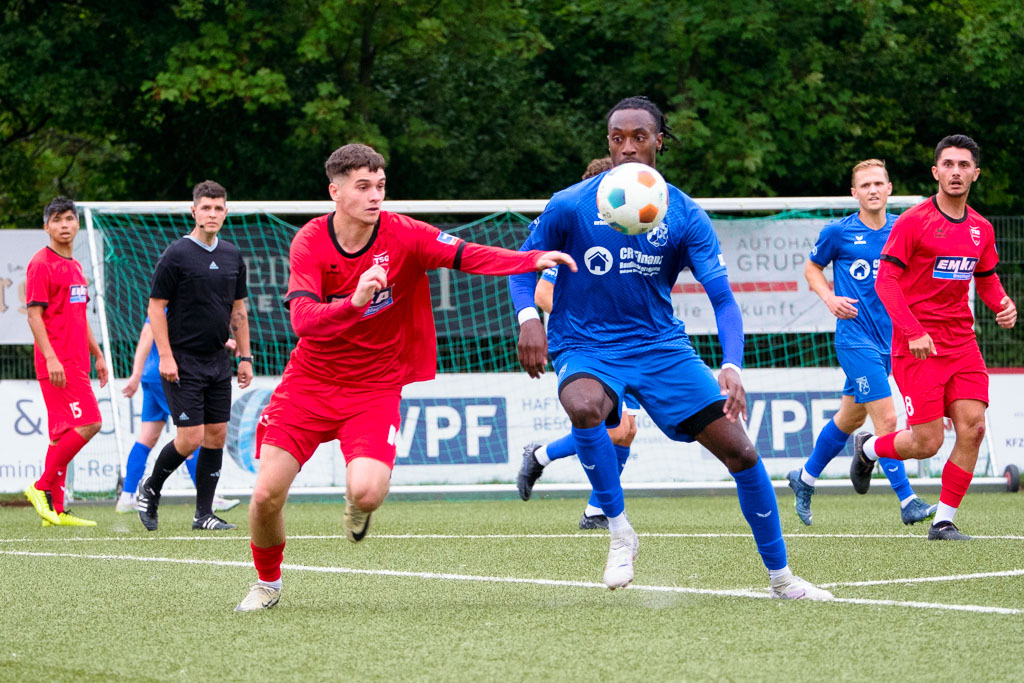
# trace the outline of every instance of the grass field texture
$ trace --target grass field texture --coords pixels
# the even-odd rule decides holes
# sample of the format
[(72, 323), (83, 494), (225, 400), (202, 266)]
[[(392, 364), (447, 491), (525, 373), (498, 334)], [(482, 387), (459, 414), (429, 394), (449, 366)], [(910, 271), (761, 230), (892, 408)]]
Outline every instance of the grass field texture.
[(77, 512), (100, 522), (97, 528), (43, 528), (31, 508), (0, 508), (0, 680), (6, 681), (467, 680), (623, 681), (628, 680), (923, 680), (1021, 680), (1024, 670), (1024, 496), (990, 493), (969, 494), (956, 520), (974, 542), (927, 542), (925, 526), (903, 527), (894, 496), (828, 495), (814, 499), (815, 526), (805, 528), (794, 516), (791, 496), (782, 493), (779, 500), (791, 565), (798, 574), (833, 591), (838, 600), (826, 603), (767, 600), (767, 577), (734, 496), (632, 499), (626, 508), (641, 538), (634, 586), (610, 593), (600, 582), (607, 549), (607, 533), (576, 530), (582, 500), (443, 502), (388, 502), (374, 517), (370, 536), (357, 546), (345, 541), (341, 527), (343, 503), (290, 503), (282, 601), (268, 612), (243, 614), (232, 611), (254, 580), (243, 505), (224, 515), (240, 529), (221, 533), (191, 531), (191, 506), (167, 503), (160, 508), (160, 531), (145, 533), (136, 517), (116, 515), (112, 507), (80, 507)]

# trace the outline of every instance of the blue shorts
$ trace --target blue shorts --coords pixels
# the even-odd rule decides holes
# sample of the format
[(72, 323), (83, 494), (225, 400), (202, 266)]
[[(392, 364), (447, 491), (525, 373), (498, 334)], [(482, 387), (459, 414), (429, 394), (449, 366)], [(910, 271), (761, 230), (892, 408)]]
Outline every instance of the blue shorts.
[(596, 354), (573, 350), (561, 351), (553, 361), (559, 381), (559, 392), (574, 379), (588, 377), (601, 382), (615, 407), (606, 419), (606, 426), (613, 427), (620, 422), (619, 409), (625, 396), (628, 407), (631, 398), (639, 402), (662, 432), (671, 439), (690, 443), (710, 421), (722, 415), (720, 410), (706, 420), (705, 409), (724, 401), (719, 385), (709, 368), (692, 349), (684, 350), (659, 350), (632, 357), (613, 359), (599, 358)]
[(856, 403), (860, 404), (891, 397), (891, 391), (888, 379), (891, 369), (891, 355), (868, 348), (843, 348), (837, 347), (836, 351), (838, 359), (847, 377), (842, 395), (854, 397)]
[(161, 381), (155, 382), (142, 381), (141, 384), (143, 395), (143, 404), (141, 416), (141, 422), (165, 422), (170, 414), (169, 408)]

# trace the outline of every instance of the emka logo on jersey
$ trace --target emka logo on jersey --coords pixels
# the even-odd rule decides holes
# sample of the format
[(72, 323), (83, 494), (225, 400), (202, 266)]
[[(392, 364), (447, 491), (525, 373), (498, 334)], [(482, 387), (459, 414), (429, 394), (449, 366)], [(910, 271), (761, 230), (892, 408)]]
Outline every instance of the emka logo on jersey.
[(973, 242), (975, 246), (979, 246), (981, 237), (981, 231), (979, 227), (975, 226), (970, 226), (970, 235)]
[(83, 303), (87, 302), (87, 285), (71, 285), (69, 292), (69, 303)]
[(393, 304), (392, 291), (392, 287), (388, 287), (378, 291), (374, 296), (367, 310), (364, 312), (363, 317), (367, 317), (376, 313)]
[(937, 279), (956, 280), (970, 280), (972, 277), (979, 259), (974, 257), (944, 256), (939, 256), (935, 258), (933, 273), (933, 278)]

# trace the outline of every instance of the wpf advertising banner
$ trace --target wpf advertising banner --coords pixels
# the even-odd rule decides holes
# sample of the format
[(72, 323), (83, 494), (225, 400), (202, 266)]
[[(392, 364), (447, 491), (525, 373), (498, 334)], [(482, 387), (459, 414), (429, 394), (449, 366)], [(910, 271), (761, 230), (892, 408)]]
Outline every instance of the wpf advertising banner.
[[(531, 442), (547, 443), (568, 433), (571, 424), (557, 401), (554, 375), (549, 373), (535, 381), (522, 374), (444, 375), (435, 380), (406, 387), (401, 405), (401, 423), (396, 433), (397, 460), (392, 481), (396, 484), (473, 484), (514, 481), (524, 446)], [(795, 467), (810, 454), (816, 435), (839, 407), (843, 374), (837, 369), (745, 370), (748, 410), (745, 427), (771, 473), (778, 476)], [(0, 389), (0, 492), (19, 492), (40, 475), (47, 446), (46, 413), (37, 381), (2, 381)], [(701, 446), (670, 441), (643, 411), (637, 416), (638, 432), (622, 479), (627, 482), (715, 481), (729, 478), (724, 466)], [(235, 391), (220, 488), (240, 492), (251, 490), (259, 465), (255, 457), (255, 427), (278, 379), (262, 377), (245, 391)], [(992, 375), (989, 437), (996, 448), (997, 475), (1008, 462), (1024, 465), (1024, 434), (1017, 397), (1024, 386), (1024, 375)], [(74, 488), (80, 491), (111, 491), (120, 469), (108, 395), (105, 389), (99, 392), (104, 429), (74, 460)], [(337, 441), (322, 445), (296, 478), (296, 487), (344, 486), (346, 467)], [(119, 397), (124, 452), (129, 451), (139, 429), (141, 392), (130, 400)], [(554, 462), (544, 473), (544, 482), (586, 482), (575, 457)], [(954, 434), (950, 431), (941, 454), (925, 464), (922, 474), (937, 474), (951, 447)], [(168, 490), (192, 489), (184, 467), (168, 483)], [(825, 475), (844, 476), (850, 461), (842, 456), (831, 463)], [(988, 446), (984, 446), (978, 474), (988, 465)], [(168, 428), (154, 450), (158, 451), (174, 432)], [(902, 401), (895, 401), (899, 423), (903, 423)]]

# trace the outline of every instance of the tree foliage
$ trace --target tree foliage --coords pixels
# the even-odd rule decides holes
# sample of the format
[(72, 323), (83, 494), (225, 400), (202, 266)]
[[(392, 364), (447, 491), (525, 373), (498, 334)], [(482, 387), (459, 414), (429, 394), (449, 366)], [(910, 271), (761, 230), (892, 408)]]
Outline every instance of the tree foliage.
[(199, 179), (216, 178), (239, 200), (324, 197), (323, 161), (334, 147), (356, 139), (376, 146), (389, 160), (389, 194), (397, 198), (543, 197), (578, 178), (586, 161), (605, 152), (603, 115), (621, 97), (645, 93), (661, 105), (679, 139), (659, 161), (669, 180), (695, 196), (842, 195), (851, 164), (870, 156), (886, 158), (898, 193), (931, 193), (931, 149), (944, 134), (966, 132), (982, 144), (984, 170), (971, 202), (988, 213), (1024, 212), (1020, 158), (1024, 126), (1024, 6), (1013, 0), (826, 0), (817, 4), (793, 0), (688, 0), (684, 2), (566, 0), (395, 0), (180, 0), (175, 4), (104, 0), (9, 0), (0, 32), (0, 225), (36, 225), (41, 204), (58, 191), (82, 199), (181, 199)]

